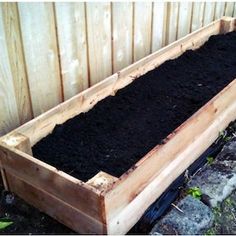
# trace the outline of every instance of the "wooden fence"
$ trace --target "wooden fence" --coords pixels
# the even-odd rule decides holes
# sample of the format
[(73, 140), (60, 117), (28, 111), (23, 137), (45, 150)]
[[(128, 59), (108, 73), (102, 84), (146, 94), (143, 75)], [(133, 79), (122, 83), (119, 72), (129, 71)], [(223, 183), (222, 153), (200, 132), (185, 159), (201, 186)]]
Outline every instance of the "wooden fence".
[(81, 91), (145, 56), (224, 15), (229, 16), (236, 16), (236, 4), (232, 2), (196, 2), (192, 3), (188, 2), (148, 2), (95, 3), (0, 3), (0, 135), (2, 135)]

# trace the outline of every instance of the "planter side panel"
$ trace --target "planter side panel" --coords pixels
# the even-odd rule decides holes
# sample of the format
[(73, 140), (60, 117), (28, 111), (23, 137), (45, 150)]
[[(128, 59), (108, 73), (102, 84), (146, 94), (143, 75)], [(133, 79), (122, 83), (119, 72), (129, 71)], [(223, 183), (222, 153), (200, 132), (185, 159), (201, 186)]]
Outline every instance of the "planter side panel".
[[(190, 118), (167, 137), (165, 144), (157, 146), (152, 150), (140, 161), (131, 169), (130, 173), (125, 173), (105, 197), (105, 204), (107, 216), (108, 233), (113, 234), (121, 234), (125, 233), (137, 222), (149, 205), (157, 199), (173, 181), (209, 147), (218, 136), (219, 132), (225, 129), (232, 120), (236, 119), (236, 80), (235, 80)], [(126, 220), (128, 217), (129, 221)]]
[(6, 176), (11, 191), (15, 193), (29, 203), (47, 214), (68, 227), (74, 230), (83, 234), (96, 234), (94, 233), (105, 234), (105, 227), (102, 223), (83, 213), (77, 209), (71, 206), (65, 202), (48, 193), (41, 190), (31, 185), (17, 177), (16, 177), (9, 172), (5, 172)]
[[(47, 196), (49, 195), (58, 200), (75, 209), (79, 214), (84, 215), (89, 219), (90, 218), (96, 222), (104, 223), (102, 198), (96, 190), (84, 184), (80, 181), (42, 162), (19, 150), (10, 147), (1, 143), (0, 146), (0, 153), (2, 169), (5, 173), (7, 184), (10, 190), (14, 191), (27, 201), (27, 192), (19, 192), (20, 188), (16, 186), (17, 181), (11, 181), (14, 178), (28, 186), (31, 186), (33, 192), (43, 191)], [(10, 181), (8, 179), (10, 175)], [(73, 218), (69, 219), (73, 221)]]

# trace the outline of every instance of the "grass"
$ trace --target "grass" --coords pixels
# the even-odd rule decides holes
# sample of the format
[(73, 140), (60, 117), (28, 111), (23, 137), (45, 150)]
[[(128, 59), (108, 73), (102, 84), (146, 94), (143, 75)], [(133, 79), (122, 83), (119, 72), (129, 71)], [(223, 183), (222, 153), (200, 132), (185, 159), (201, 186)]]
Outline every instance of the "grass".
[(187, 194), (191, 195), (192, 197), (200, 200), (202, 196), (202, 192), (199, 187), (194, 187), (190, 188), (187, 190)]

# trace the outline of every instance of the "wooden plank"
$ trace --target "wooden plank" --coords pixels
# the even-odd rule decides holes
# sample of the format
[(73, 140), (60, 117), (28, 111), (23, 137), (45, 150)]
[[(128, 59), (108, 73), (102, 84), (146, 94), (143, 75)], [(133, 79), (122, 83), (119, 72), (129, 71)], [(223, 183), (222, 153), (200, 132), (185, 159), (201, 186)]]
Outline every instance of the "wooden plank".
[(236, 17), (236, 4), (235, 2), (234, 7), (233, 17)]
[(204, 11), (205, 3), (203, 2), (194, 2), (193, 4), (192, 19), (191, 32), (192, 32), (202, 27), (203, 26), (204, 16)]
[(101, 3), (86, 3), (87, 23), (87, 28), (89, 51), (89, 65), (90, 81), (90, 85), (93, 85), (100, 81), (104, 79), (108, 76), (112, 74), (112, 59), (111, 54), (112, 56), (111, 43), (111, 4), (106, 2)]
[(3, 2), (0, 5), (0, 50), (1, 54), (0, 59), (0, 115), (0, 136), (8, 132), (14, 128), (16, 128), (20, 123), (20, 122), (17, 105), (15, 98), (15, 93), (13, 81), (13, 77), (11, 69), (11, 64), (9, 58), (9, 54), (7, 48), (7, 40), (6, 33), (4, 27)]
[(15, 91), (15, 97), (17, 105), (20, 122), (21, 125), (32, 118), (32, 110), (30, 97), (27, 77), (23, 52), (22, 40), (20, 31), (18, 10), (16, 3), (2, 3), (3, 19), (6, 39), (8, 52), (9, 54), (9, 59)]
[(32, 155), (32, 151), (30, 142), (29, 138), (19, 133), (17, 133), (13, 135), (7, 135), (2, 138), (1, 141), (2, 142), (11, 147), (13, 147), (21, 151), (30, 155)]
[[(6, 172), (10, 173), (35, 187), (36, 188), (46, 192), (56, 197), (62, 201), (67, 202), (68, 204), (81, 211), (85, 214), (103, 223), (103, 218), (102, 214), (103, 210), (101, 203), (101, 198), (98, 190), (67, 174), (21, 151), (11, 147), (1, 142), (0, 145), (0, 151), (1, 161), (3, 168)], [(10, 190), (13, 186), (9, 184)]]
[(101, 223), (90, 217), (84, 214), (80, 211), (61, 200), (50, 194), (39, 189), (20, 179), (8, 172), (7, 173), (7, 179), (11, 187), (11, 191), (15, 193), (20, 197), (35, 207), (39, 209), (52, 217), (63, 224), (64, 224), (77, 232), (79, 232), (82, 234), (105, 234), (106, 230), (105, 226)]
[(220, 33), (222, 34), (226, 34), (224, 33), (230, 32), (235, 30), (236, 23), (236, 19), (234, 19), (230, 17), (225, 16), (225, 17), (220, 18), (222, 19), (221, 22), (221, 28)]
[(134, 80), (144, 74), (151, 70), (156, 68), (167, 60), (176, 58), (184, 52), (189, 49), (193, 49), (194, 50), (199, 47), (205, 42), (207, 41), (210, 35), (214, 35), (219, 34), (221, 25), (222, 25), (220, 20), (216, 20), (218, 21), (213, 22), (207, 26), (202, 28), (171, 44), (166, 47), (161, 49), (155, 53), (152, 54), (139, 61), (120, 71), (118, 79), (113, 87), (114, 90), (116, 91), (126, 86)]
[(234, 4), (236, 3), (232, 2), (226, 2), (225, 5), (225, 11), (224, 16), (227, 16), (232, 17), (233, 16)]
[(31, 145), (33, 145), (43, 137), (50, 133), (56, 124), (60, 124), (80, 113), (88, 111), (90, 109), (99, 101), (110, 95), (114, 95), (116, 91), (124, 87), (137, 78), (158, 66), (168, 59), (176, 57), (180, 55), (186, 50), (191, 48), (194, 49), (202, 45), (209, 37), (209, 35), (218, 34), (220, 30), (221, 21), (219, 20), (207, 26), (162, 49), (131, 65), (110, 77), (104, 80), (92, 87), (86, 90), (54, 108), (15, 130), (11, 133), (19, 132), (30, 138)]
[[(199, 156), (203, 148), (207, 148), (209, 144), (218, 133), (236, 114), (236, 80), (231, 85), (215, 98), (216, 99), (198, 112), (184, 124), (168, 137), (169, 141), (164, 145), (156, 147), (143, 158), (132, 168), (128, 171), (112, 185), (110, 191), (102, 192), (96, 188), (80, 181), (14, 148), (7, 146), (3, 143), (0, 144), (1, 170), (3, 170), (19, 180), (33, 187), (32, 192), (39, 190), (44, 192), (48, 196), (52, 196), (60, 201), (64, 202), (86, 215), (85, 217), (92, 218), (96, 221), (100, 221), (104, 227), (107, 223), (108, 233), (125, 233), (132, 226), (145, 210), (181, 171), (184, 167), (183, 163), (188, 166), (198, 154)], [(13, 131), (8, 135), (13, 135), (20, 131), (23, 135), (29, 136), (32, 143), (48, 133), (54, 127), (57, 122), (63, 122), (76, 114), (89, 110), (100, 100), (109, 95), (114, 95), (116, 90), (125, 86), (141, 75), (156, 67), (165, 61), (178, 56), (188, 49), (194, 49), (199, 47), (207, 40), (209, 36), (227, 30), (233, 30), (233, 20), (229, 18), (217, 21), (187, 36), (182, 39), (126, 68), (89, 89), (70, 99), (64, 103)], [(15, 178), (10, 185), (10, 190), (15, 184)], [(168, 157), (164, 159), (160, 157), (164, 155)], [(69, 219), (73, 219), (73, 213)], [(159, 165), (154, 165), (157, 161)], [(104, 206), (104, 196), (106, 201)]]
[(57, 28), (61, 62), (62, 76), (64, 96), (65, 100), (70, 98), (76, 94), (82, 91), (88, 87), (88, 73), (87, 42), (86, 33), (85, 10), (85, 3), (55, 3), (56, 16)]
[(178, 39), (183, 37), (190, 33), (190, 28), (192, 12), (192, 5), (194, 5), (190, 2), (180, 2), (179, 10), (178, 27), (178, 32), (177, 37)]
[(220, 131), (224, 130), (230, 122), (236, 119), (236, 79), (186, 121), (167, 137), (165, 145), (158, 145), (136, 164), (133, 167), (129, 172), (122, 175), (109, 192), (105, 194), (105, 202), (108, 230), (108, 234), (122, 234), (128, 231), (142, 215), (149, 205), (155, 201), (158, 196), (189, 166), (211, 145), (218, 136)]
[(216, 20), (220, 18), (224, 15), (225, 6), (225, 2), (216, 2), (215, 17), (214, 19)]
[(136, 2), (134, 6), (134, 43), (133, 41), (134, 47), (133, 45), (134, 49), (133, 61), (136, 61), (151, 53), (151, 46), (152, 26), (152, 3), (150, 2)]
[(52, 131), (56, 124), (60, 124), (73, 117), (81, 113), (81, 112), (85, 112), (92, 108), (95, 104), (106, 97), (110, 95), (114, 95), (114, 91), (113, 87), (119, 75), (115, 74), (107, 78), (99, 83), (64, 102), (55, 107), (47, 112), (32, 120), (28, 122), (24, 125), (17, 129), (11, 132), (10, 134), (21, 133), (30, 138), (30, 141), (32, 146)]
[(88, 184), (91, 186), (95, 187), (97, 189), (102, 192), (105, 191), (113, 185), (113, 184), (119, 179), (105, 172), (101, 171), (100, 172), (86, 182)]
[(214, 20), (214, 16), (216, 4), (215, 2), (205, 2), (205, 8), (204, 15), (203, 24), (204, 26), (210, 23)]
[(112, 5), (112, 31), (113, 53), (113, 73), (118, 71), (131, 64), (132, 62), (132, 48), (133, 20), (133, 3), (129, 2), (113, 2)]
[(34, 117), (48, 110), (62, 101), (61, 85), (59, 67), (57, 45), (54, 16), (53, 7), (52, 3), (18, 3), (21, 27), (24, 47), (24, 51), (26, 62), (30, 92), (32, 100)]
[(165, 25), (167, 13), (167, 3), (165, 2), (154, 2), (153, 9), (153, 14), (152, 33), (152, 52), (154, 52), (156, 51), (165, 45), (165, 35), (166, 27)]
[(177, 38), (177, 37), (178, 31), (177, 33), (178, 25), (178, 18), (179, 6), (179, 2), (168, 2), (167, 23), (167, 30), (166, 45), (171, 43), (175, 41)]

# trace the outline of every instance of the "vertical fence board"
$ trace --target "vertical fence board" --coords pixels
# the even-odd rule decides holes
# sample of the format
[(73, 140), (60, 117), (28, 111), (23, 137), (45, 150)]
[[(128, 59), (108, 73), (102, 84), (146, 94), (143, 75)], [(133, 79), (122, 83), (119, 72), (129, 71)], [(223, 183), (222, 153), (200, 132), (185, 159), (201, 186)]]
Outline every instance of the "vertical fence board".
[(179, 6), (179, 2), (168, 2), (168, 8), (167, 19), (166, 23), (168, 27), (167, 33), (166, 44), (169, 44), (175, 41), (177, 37), (178, 31), (178, 18)]
[(55, 3), (56, 15), (58, 38), (59, 44), (62, 74), (63, 87), (64, 91), (64, 98), (67, 99), (88, 87), (88, 75), (87, 52), (86, 28), (85, 15), (85, 3)]
[(104, 79), (112, 73), (111, 40), (111, 4), (103, 2), (104, 3), (86, 3), (87, 17), (87, 31), (88, 35), (89, 55), (90, 84), (92, 85)]
[(134, 13), (134, 56), (133, 54), (134, 61), (136, 61), (142, 58), (147, 55), (151, 52), (151, 45), (152, 25), (152, 3), (150, 2), (135, 2)]
[(58, 56), (56, 34), (55, 30), (54, 13), (52, 3), (18, 3), (24, 48), (29, 83), (34, 115), (36, 116), (51, 108), (62, 101), (61, 86)]
[(153, 17), (152, 41), (152, 52), (154, 52), (161, 48), (165, 43), (165, 25), (166, 17), (167, 3), (163, 2), (154, 2), (153, 9)]
[(132, 62), (132, 40), (133, 28), (132, 30), (133, 24), (133, 4), (130, 2), (123, 2), (121, 3), (115, 2), (113, 3), (112, 4), (112, 27), (113, 49), (113, 73), (131, 64)]
[(233, 16), (236, 17), (236, 3), (234, 3), (234, 9)]
[(13, 80), (7, 47), (7, 43), (6, 36), (4, 29), (3, 9), (3, 5), (1, 2), (0, 7), (0, 53), (1, 51), (0, 58), (0, 136), (4, 134), (19, 125), (20, 123), (17, 106), (15, 98), (15, 94)]
[(1, 52), (0, 59), (0, 135), (38, 115), (81, 91), (123, 68), (183, 36), (223, 16), (236, 16), (236, 2), (124, 2), (80, 3), (0, 3), (0, 48)]
[(192, 11), (192, 3), (190, 2), (180, 2), (179, 11), (178, 31), (177, 39), (178, 37), (178, 39), (186, 35), (190, 32), (191, 17)]
[(215, 16), (215, 20), (221, 18), (224, 14), (225, 6), (225, 2), (216, 2)]
[(234, 2), (229, 2), (225, 3), (225, 14), (223, 15), (227, 16), (232, 17), (234, 8)]
[(15, 97), (17, 105), (20, 122), (22, 124), (31, 119), (32, 117), (32, 111), (30, 98), (28, 85), (27, 76), (25, 68), (25, 64), (22, 44), (21, 35), (19, 27), (19, 19), (17, 5), (16, 3), (3, 3), (2, 10), (3, 8), (3, 17), (5, 33), (7, 45), (8, 52), (10, 56), (9, 58), (14, 87), (15, 89)]
[(193, 5), (192, 17), (192, 21), (191, 32), (196, 30), (202, 27), (203, 26), (204, 16), (204, 11), (205, 3), (203, 2), (194, 2)]
[(216, 3), (214, 2), (206, 2), (205, 5), (205, 9), (203, 23), (204, 26), (210, 23), (214, 20), (214, 16)]

